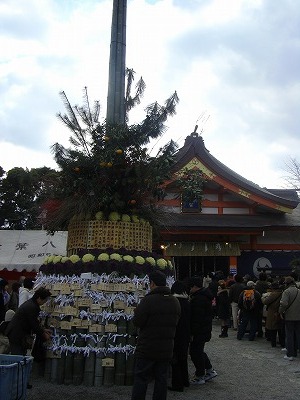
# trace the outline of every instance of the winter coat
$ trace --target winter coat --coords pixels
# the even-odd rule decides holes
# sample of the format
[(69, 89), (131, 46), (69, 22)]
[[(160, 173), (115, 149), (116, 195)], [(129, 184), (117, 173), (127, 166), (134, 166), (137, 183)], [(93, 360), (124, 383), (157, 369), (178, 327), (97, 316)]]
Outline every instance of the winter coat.
[(217, 314), (219, 318), (223, 320), (227, 320), (230, 319), (230, 305), (229, 298), (228, 289), (223, 289), (219, 291), (217, 295)]
[(11, 294), (10, 299), (7, 305), (7, 309), (12, 309), (10, 310), (16, 311), (19, 305), (19, 293), (14, 291)]
[(211, 292), (212, 293), (214, 298), (216, 298), (218, 290), (218, 281), (214, 280), (213, 279), (211, 283), (209, 283), (208, 287)]
[(188, 298), (180, 297), (180, 295), (174, 295), (178, 300), (180, 304), (181, 310), (181, 315), (178, 322), (175, 335), (174, 342), (174, 349), (173, 353), (180, 357), (179, 358), (188, 356), (188, 349), (190, 341), (190, 304)]
[(284, 315), (285, 320), (290, 321), (299, 321), (300, 319), (300, 291), (295, 285), (291, 285), (286, 289), (284, 290), (280, 302), (279, 312)]
[(282, 296), (282, 290), (278, 289), (271, 291), (267, 296), (261, 298), (263, 299), (262, 300), (263, 304), (267, 306), (266, 327), (266, 329), (271, 330), (276, 330), (280, 329), (281, 325), (281, 321), (278, 318), (280, 301)]
[(241, 282), (237, 282), (230, 286), (229, 291), (229, 301), (230, 303), (235, 302), (233, 303), (238, 303), (239, 297), (241, 293), (245, 288), (245, 284)]
[(262, 310), (263, 306), (260, 293), (254, 289), (253, 288), (254, 292), (255, 303), (253, 308), (249, 310), (245, 308), (243, 300), (244, 291), (247, 290), (251, 289), (249, 288), (247, 288), (242, 291), (239, 297), (238, 303), (238, 307), (241, 311), (242, 314), (257, 315), (257, 317)]
[(136, 358), (146, 358), (152, 360), (171, 360), (173, 355), (174, 340), (176, 328), (181, 312), (180, 305), (178, 299), (172, 295), (169, 287), (156, 287), (143, 298), (136, 308), (134, 313), (133, 322), (139, 329), (135, 353)]
[(213, 315), (212, 304), (213, 295), (209, 288), (202, 288), (192, 293), (190, 297), (191, 317), (191, 336), (198, 336), (200, 340), (204, 342), (208, 342), (211, 338), (212, 324)]
[(23, 340), (26, 335), (30, 335), (32, 333), (39, 335), (43, 334), (44, 330), (40, 324), (38, 319), (40, 311), (40, 308), (36, 301), (32, 299), (30, 299), (23, 304), (18, 308), (6, 330), (5, 333), (8, 337), (10, 342), (11, 343), (22, 346)]

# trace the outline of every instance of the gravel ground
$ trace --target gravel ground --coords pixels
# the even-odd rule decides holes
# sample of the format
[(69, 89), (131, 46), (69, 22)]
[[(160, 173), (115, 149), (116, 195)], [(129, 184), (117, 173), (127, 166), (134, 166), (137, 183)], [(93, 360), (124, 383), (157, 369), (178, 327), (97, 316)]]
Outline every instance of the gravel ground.
[[(206, 350), (219, 376), (204, 385), (192, 386), (186, 389), (184, 393), (168, 392), (168, 399), (181, 400), (195, 400), (201, 398), (208, 400), (235, 400), (256, 398), (266, 400), (288, 400), (299, 399), (300, 387), (300, 359), (292, 361), (285, 361), (280, 348), (271, 348), (271, 344), (264, 339), (258, 339), (252, 342), (248, 341), (246, 336), (242, 341), (236, 340), (236, 332), (230, 329), (228, 338), (221, 339), (218, 337), (220, 329), (216, 320), (213, 329), (213, 339), (206, 345)], [(99, 387), (71, 386), (53, 384), (38, 376), (35, 366), (31, 381), (34, 387), (27, 391), (27, 400), (52, 400), (58, 398), (62, 400), (108, 400), (116, 399), (121, 400), (130, 400), (131, 386), (125, 386)], [(148, 388), (147, 399), (151, 399), (152, 391), (151, 383)], [(194, 370), (192, 363), (190, 363), (190, 373), (193, 374)]]

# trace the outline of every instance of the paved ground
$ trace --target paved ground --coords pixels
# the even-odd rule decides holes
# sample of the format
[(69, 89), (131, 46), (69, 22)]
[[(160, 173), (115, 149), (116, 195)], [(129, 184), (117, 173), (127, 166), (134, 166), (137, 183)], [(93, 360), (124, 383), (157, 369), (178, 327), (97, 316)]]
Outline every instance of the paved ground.
[[(295, 400), (300, 398), (300, 359), (292, 361), (285, 361), (280, 348), (271, 348), (270, 343), (263, 339), (258, 339), (252, 343), (246, 339), (237, 342), (234, 330), (229, 330), (229, 337), (224, 339), (218, 338), (219, 328), (217, 321), (214, 326), (212, 340), (207, 345), (207, 352), (211, 359), (213, 366), (218, 371), (218, 377), (204, 385), (188, 387), (184, 393), (168, 392), (168, 400), (198, 400), (202, 398), (206, 400), (246, 400), (251, 399), (276, 400)], [(93, 387), (56, 385), (35, 376), (32, 377), (33, 388), (27, 392), (27, 400), (109, 400), (130, 400), (131, 387), (122, 386), (104, 387), (97, 388)], [(147, 400), (151, 398), (151, 385), (149, 385)], [(194, 372), (192, 364), (190, 364), (190, 373)]]

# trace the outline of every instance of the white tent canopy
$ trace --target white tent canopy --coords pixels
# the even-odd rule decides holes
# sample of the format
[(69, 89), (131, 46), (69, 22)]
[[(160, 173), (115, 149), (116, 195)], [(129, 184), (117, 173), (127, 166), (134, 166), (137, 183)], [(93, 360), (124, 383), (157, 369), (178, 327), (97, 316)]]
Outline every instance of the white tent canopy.
[(20, 272), (24, 270), (29, 271), (38, 271), (46, 256), (53, 255), (66, 255), (67, 241), (68, 231), (61, 231), (55, 232), (53, 236), (49, 234), (44, 230), (0, 230), (0, 270), (6, 269), (10, 271), (16, 270)]

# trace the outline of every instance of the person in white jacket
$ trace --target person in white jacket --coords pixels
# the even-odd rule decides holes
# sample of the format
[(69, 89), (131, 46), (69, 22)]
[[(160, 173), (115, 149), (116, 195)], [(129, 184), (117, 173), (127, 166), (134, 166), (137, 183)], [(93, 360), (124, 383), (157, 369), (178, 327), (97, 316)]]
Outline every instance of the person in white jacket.
[(280, 301), (279, 312), (284, 318), (285, 322), (286, 344), (287, 353), (284, 357), (285, 361), (286, 360), (292, 361), (297, 355), (297, 351), (300, 347), (300, 289), (297, 288), (294, 278), (291, 276), (287, 276), (285, 279), (285, 283), (286, 289), (284, 290)]
[(34, 293), (33, 288), (34, 284), (34, 280), (31, 278), (25, 278), (23, 283), (23, 287), (20, 287), (19, 292), (19, 307), (21, 305), (32, 297)]

